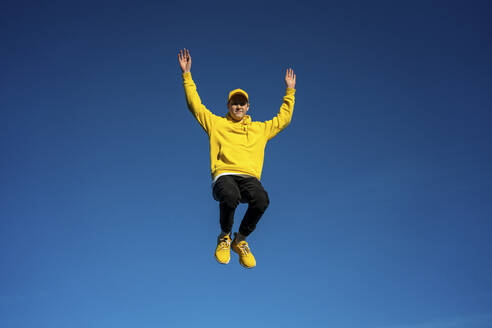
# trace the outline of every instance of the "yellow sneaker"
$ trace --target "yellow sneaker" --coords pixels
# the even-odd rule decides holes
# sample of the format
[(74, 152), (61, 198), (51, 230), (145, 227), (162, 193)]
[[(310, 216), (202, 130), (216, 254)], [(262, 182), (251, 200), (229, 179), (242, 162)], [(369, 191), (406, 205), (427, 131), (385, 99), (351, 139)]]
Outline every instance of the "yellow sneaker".
[(222, 264), (228, 264), (230, 260), (230, 251), (231, 239), (229, 233), (221, 238), (218, 238), (217, 248), (216, 249), (215, 253), (215, 257), (218, 262)]
[(256, 266), (256, 262), (247, 242), (243, 241), (237, 242), (236, 237), (237, 233), (234, 233), (235, 237), (233, 242), (232, 243), (232, 250), (238, 254), (239, 256), (239, 261), (242, 266), (246, 268), (252, 268)]

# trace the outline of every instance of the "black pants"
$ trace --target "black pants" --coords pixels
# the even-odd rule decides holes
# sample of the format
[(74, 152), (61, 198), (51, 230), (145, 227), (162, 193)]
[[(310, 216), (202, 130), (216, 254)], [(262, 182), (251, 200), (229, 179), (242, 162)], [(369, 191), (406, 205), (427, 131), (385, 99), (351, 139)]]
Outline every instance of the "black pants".
[(240, 202), (249, 204), (247, 210), (239, 228), (240, 235), (248, 236), (251, 232), (255, 230), (256, 226), (269, 204), (269, 197), (259, 180), (254, 177), (244, 177), (232, 175), (225, 175), (220, 177), (215, 183), (213, 189), (213, 195), (214, 199), (220, 202), (220, 223), (222, 231), (226, 233), (230, 233), (234, 222), (234, 215), (236, 208)]

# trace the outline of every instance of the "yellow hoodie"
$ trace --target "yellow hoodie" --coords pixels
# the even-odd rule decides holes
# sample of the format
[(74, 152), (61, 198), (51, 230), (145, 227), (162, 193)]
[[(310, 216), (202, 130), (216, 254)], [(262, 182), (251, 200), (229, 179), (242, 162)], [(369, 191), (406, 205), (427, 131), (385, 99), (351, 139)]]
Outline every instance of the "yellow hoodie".
[(280, 110), (277, 116), (270, 120), (264, 122), (252, 121), (250, 115), (245, 115), (241, 122), (236, 122), (231, 118), (229, 113), (224, 117), (216, 116), (202, 104), (190, 72), (183, 74), (183, 81), (188, 107), (191, 112), (209, 136), (210, 148), (211, 174), (213, 179), (220, 174), (226, 172), (251, 175), (260, 180), (264, 161), (264, 150), (267, 142), (289, 125), (292, 117), (295, 99), (295, 89), (287, 88)]

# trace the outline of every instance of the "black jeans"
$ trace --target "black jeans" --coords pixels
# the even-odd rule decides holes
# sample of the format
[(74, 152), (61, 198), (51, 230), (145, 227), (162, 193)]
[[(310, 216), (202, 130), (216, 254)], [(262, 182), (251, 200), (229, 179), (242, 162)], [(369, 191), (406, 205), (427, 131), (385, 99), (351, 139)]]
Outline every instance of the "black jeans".
[(220, 177), (215, 183), (213, 189), (213, 195), (214, 199), (220, 202), (220, 223), (222, 231), (226, 233), (230, 233), (234, 222), (234, 215), (236, 207), (241, 203), (249, 203), (248, 208), (239, 228), (240, 235), (248, 236), (251, 232), (255, 230), (256, 226), (269, 204), (269, 199), (268, 194), (263, 187), (259, 180), (254, 177), (244, 177), (233, 175), (225, 175)]

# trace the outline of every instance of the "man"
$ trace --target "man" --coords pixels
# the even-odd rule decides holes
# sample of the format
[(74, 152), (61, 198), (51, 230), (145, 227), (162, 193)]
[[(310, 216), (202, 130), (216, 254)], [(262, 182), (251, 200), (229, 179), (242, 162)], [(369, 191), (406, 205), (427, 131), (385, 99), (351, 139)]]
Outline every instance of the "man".
[[(218, 239), (215, 256), (219, 263), (226, 264), (230, 262), (230, 249), (239, 254), (239, 263), (248, 269), (256, 266), (256, 261), (245, 239), (253, 231), (269, 204), (269, 198), (267, 193), (260, 182), (266, 143), (290, 124), (294, 106), (296, 77), (292, 69), (287, 69), (285, 77), (286, 92), (278, 115), (271, 120), (263, 122), (252, 121), (250, 116), (246, 114), (250, 107), (248, 94), (242, 89), (232, 90), (229, 94), (227, 105), (228, 113), (223, 117), (213, 114), (202, 104), (191, 76), (191, 57), (188, 49), (183, 49), (178, 53), (178, 58), (181, 69), (188, 108), (209, 136), (212, 183), (212, 192), (214, 199), (220, 203), (220, 220), (221, 232)], [(234, 239), (231, 243), (230, 235), (232, 230), (235, 208), (241, 203), (248, 203), (248, 208), (239, 228), (238, 233), (234, 233)]]

